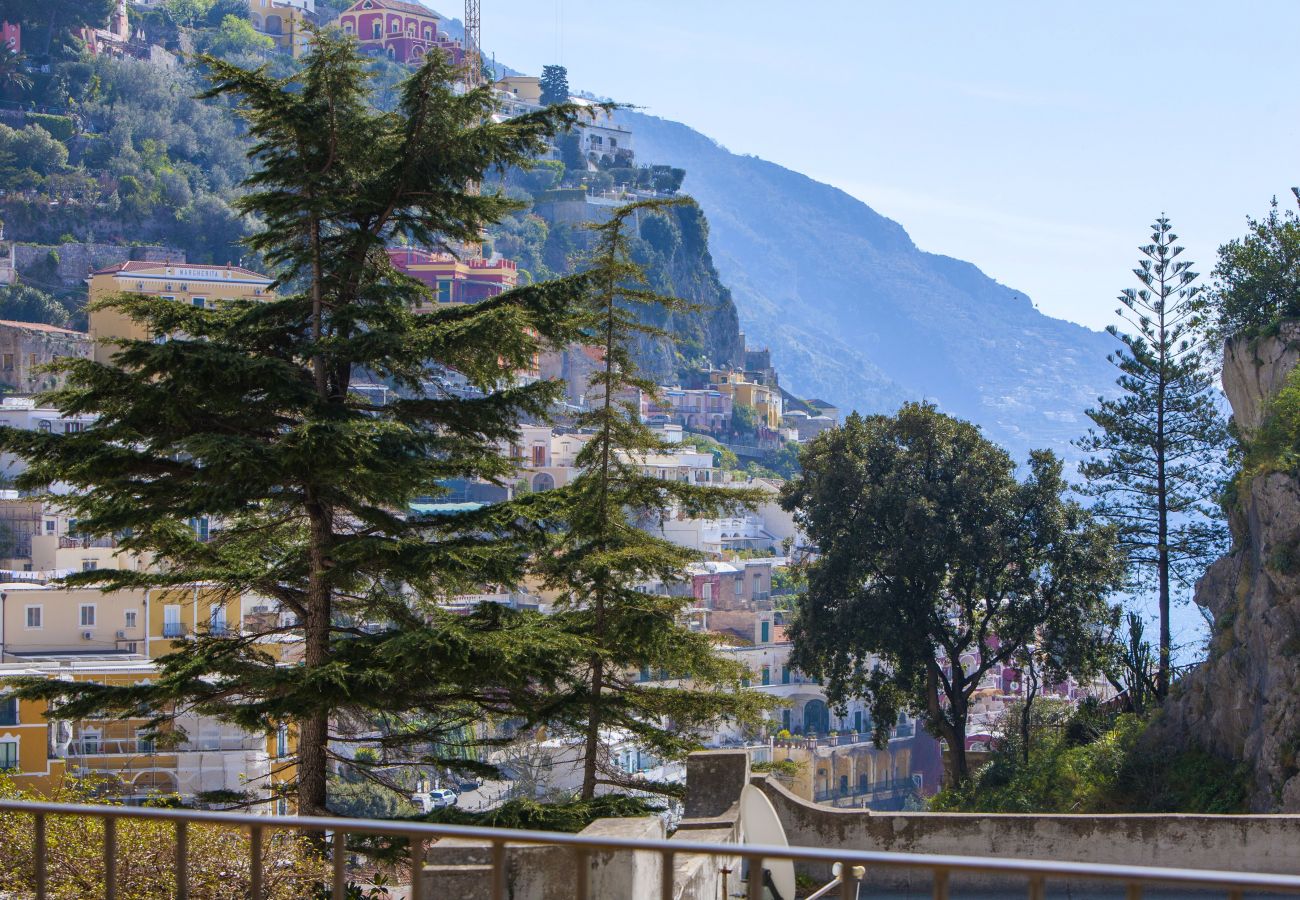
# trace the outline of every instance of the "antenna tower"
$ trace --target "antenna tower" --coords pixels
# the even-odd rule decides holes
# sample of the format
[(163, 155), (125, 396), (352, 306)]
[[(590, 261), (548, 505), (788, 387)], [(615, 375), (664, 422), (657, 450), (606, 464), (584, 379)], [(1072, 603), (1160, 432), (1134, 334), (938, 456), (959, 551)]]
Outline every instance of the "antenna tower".
[(465, 83), (467, 90), (472, 90), (483, 83), (482, 63), (481, 0), (465, 0), (464, 15), (464, 45)]

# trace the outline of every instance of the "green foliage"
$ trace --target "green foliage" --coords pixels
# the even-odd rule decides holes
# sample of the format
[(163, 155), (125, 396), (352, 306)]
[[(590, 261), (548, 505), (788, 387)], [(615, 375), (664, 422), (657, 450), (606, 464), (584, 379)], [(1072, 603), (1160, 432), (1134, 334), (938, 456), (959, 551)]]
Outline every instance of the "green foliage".
[[(771, 773), (779, 778), (789, 780), (798, 776), (804, 767), (799, 761), (791, 759), (751, 763), (751, 772), (758, 773)], [(790, 738), (789, 733), (783, 730), (785, 738)]]
[[(1075, 713), (1056, 705), (1035, 719), (1033, 747), (1027, 763), (1015, 741), (1003, 742), (970, 781), (941, 791), (929, 804), (932, 810), (1003, 813), (1239, 813), (1247, 811), (1249, 771), (1196, 748), (1173, 750), (1148, 734), (1148, 723), (1135, 715), (1107, 716), (1085, 705)], [(1018, 726), (1006, 729), (1008, 733), (1019, 732)]]
[(346, 817), (379, 819), (408, 818), (418, 815), (420, 811), (403, 794), (385, 785), (367, 780), (350, 781), (342, 778), (331, 778), (328, 787), (328, 807), (333, 814)]
[[(559, 592), (560, 621), (587, 641), (590, 651), (553, 702), (552, 721), (559, 731), (583, 735), (583, 800), (592, 799), (599, 784), (639, 786), (606, 757), (602, 733), (625, 731), (650, 753), (662, 758), (678, 758), (700, 745), (698, 732), (728, 718), (752, 722), (768, 704), (766, 698), (739, 690), (743, 668), (716, 655), (710, 635), (691, 630), (679, 617), (691, 598), (654, 595), (638, 591), (636, 584), (652, 579), (668, 584), (682, 579), (684, 567), (700, 555), (635, 525), (634, 518), (648, 525), (676, 512), (693, 517), (714, 515), (754, 504), (761, 498), (754, 492), (667, 480), (640, 472), (638, 458), (672, 449), (641, 422), (637, 407), (623, 398), (632, 390), (653, 390), (655, 385), (639, 375), (631, 350), (637, 337), (663, 335), (639, 313), (647, 307), (681, 308), (684, 301), (648, 290), (644, 270), (631, 259), (629, 228), (639, 214), (666, 208), (666, 203), (653, 201), (621, 207), (607, 223), (592, 226), (596, 239), (588, 271), (591, 287), (583, 313), (583, 343), (600, 348), (603, 364), (590, 381), (599, 400), (575, 422), (592, 434), (574, 462), (579, 475), (570, 484), (549, 493), (559, 500), (552, 548), (537, 557), (537, 570), (547, 588)], [(665, 671), (686, 683), (680, 687), (640, 682), (635, 675), (643, 668)]]
[(1262, 423), (1253, 438), (1246, 447), (1241, 469), (1237, 477), (1237, 493), (1241, 493), (1253, 478), (1276, 471), (1292, 473), (1300, 471), (1300, 369), (1293, 369), (1288, 375), (1283, 386), (1267, 404)]
[(65, 326), (69, 320), (69, 311), (57, 300), (48, 294), (27, 285), (17, 284), (0, 286), (0, 319)]
[(1251, 337), (1270, 333), (1282, 320), (1300, 316), (1300, 218), (1292, 209), (1281, 213), (1275, 197), (1266, 216), (1262, 219), (1248, 218), (1246, 235), (1222, 245), (1218, 252), (1218, 262), (1212, 273), (1213, 288), (1198, 298), (1197, 307), (1201, 325), (1213, 344), (1235, 335)]
[(419, 817), (421, 821), (434, 823), (578, 833), (597, 819), (649, 816), (661, 812), (664, 808), (662, 802), (643, 797), (609, 793), (583, 800), (575, 798), (542, 803), (528, 798), (510, 800), (488, 811), (473, 812), (454, 807), (448, 807), (432, 811)]
[(753, 408), (740, 404), (733, 405), (731, 422), (733, 433), (743, 436), (752, 436), (756, 435), (759, 422), (757, 413)]
[(269, 52), (275, 49), (274, 39), (255, 30), (248, 19), (233, 15), (225, 15), (218, 29), (206, 36), (204, 50), (217, 56), (226, 57)]
[(570, 92), (566, 67), (559, 65), (544, 65), (539, 83), (541, 91), (540, 102), (544, 105), (561, 104), (569, 102)]
[(29, 112), (24, 115), (24, 124), (41, 127), (57, 140), (65, 143), (73, 137), (75, 129), (73, 120), (68, 116), (33, 113)]
[(683, 437), (682, 444), (702, 451), (709, 452), (713, 455), (713, 464), (722, 469), (732, 471), (740, 469), (739, 460), (735, 453), (715, 440), (704, 435), (688, 434)]
[(175, 24), (184, 27), (193, 27), (205, 21), (214, 4), (214, 0), (162, 0), (161, 8), (167, 17)]
[(924, 716), (930, 729), (948, 742), (951, 780), (958, 783), (967, 777), (965, 738), (970, 702), (986, 673), (1009, 663), (1030, 644), (1050, 647), (1064, 670), (1090, 675), (1103, 661), (1105, 627), (1113, 615), (1104, 598), (1121, 584), (1122, 569), (1113, 529), (1100, 525), (1078, 504), (1067, 499), (1060, 461), (1049, 451), (1032, 451), (1025, 480), (1017, 480), (1013, 460), (969, 423), (944, 415), (929, 405), (908, 403), (894, 416), (850, 416), (843, 427), (822, 433), (804, 448), (802, 474), (784, 487), (781, 500), (822, 554), (807, 566), (808, 592), (800, 598), (793, 624), (791, 664), (824, 683), (833, 704), (858, 695), (870, 701), (879, 742), (902, 707)]
[(1194, 317), (1202, 292), (1190, 262), (1177, 259), (1183, 251), (1165, 216), (1153, 224), (1151, 243), (1140, 248), (1142, 258), (1135, 272), (1142, 287), (1121, 292), (1119, 314), (1133, 331), (1107, 328), (1122, 346), (1108, 358), (1119, 370), (1119, 397), (1103, 400), (1086, 412), (1096, 427), (1075, 443), (1088, 457), (1080, 467), (1088, 494), (1098, 499), (1093, 511), (1116, 526), (1136, 589), (1156, 589), (1160, 615), (1158, 694), (1163, 697), (1170, 683), (1171, 645), (1170, 606), (1174, 588), (1188, 589), (1227, 543), (1221, 510), (1214, 501), (1225, 477), (1228, 433), (1217, 403), (1217, 386), (1206, 359), (1206, 346), (1196, 333)]
[[(285, 80), (205, 56), (213, 96), (236, 101), (255, 144), (255, 170), (236, 206), (260, 224), (247, 243), (280, 277), (277, 296), (205, 309), (126, 294), (104, 302), (169, 341), (123, 340), (111, 366), (80, 358), (60, 361), (69, 383), (49, 399), (64, 411), (98, 416), (96, 428), (73, 436), (4, 429), (0, 446), (30, 460), (23, 485), (34, 490), (60, 480), (74, 486), (67, 507), (87, 534), (118, 535), (124, 551), (154, 555), (156, 568), (78, 573), (72, 580), (116, 589), (207, 583), (233, 597), (249, 591), (273, 600), (298, 621), (271, 621), (236, 640), (205, 633), (158, 660), (157, 682), (127, 687), (47, 682), (26, 687), (32, 697), (64, 699), (69, 717), (154, 710), (154, 727), (167, 726), (175, 709), (210, 715), (257, 732), (288, 722), (297, 734), (297, 797), (306, 815), (325, 811), (331, 725), (383, 734), (388, 757), (434, 764), (463, 757), (468, 725), (489, 714), (529, 718), (581, 643), (540, 616), (487, 604), (465, 617), (444, 612), (439, 600), (480, 582), (515, 583), (551, 509), (545, 494), (434, 520), (407, 514), (416, 498), (440, 495), (444, 478), (506, 477), (514, 466), (495, 451), (524, 417), (543, 415), (556, 396), (553, 384), (515, 385), (513, 372), (528, 365), (543, 344), (567, 342), (579, 334), (571, 309), (589, 286), (586, 276), (518, 289), (477, 305), (414, 315), (426, 288), (394, 270), (382, 248), (401, 239), (427, 244), (475, 238), (485, 225), (518, 208), (498, 195), (469, 195), (464, 187), (492, 167), (517, 165), (539, 152), (548, 136), (571, 123), (578, 110), (565, 106), (483, 127), (492, 102), (488, 88), (458, 95), (450, 62), (436, 53), (404, 84), (400, 109), (388, 114), (370, 106), (370, 79), (354, 42), (323, 35), (297, 75)], [(467, 401), (426, 394), (427, 373), (434, 366), (455, 368), (484, 393)], [(354, 372), (365, 370), (400, 389), (400, 398), (378, 409), (349, 389)], [(259, 641), (298, 643), (302, 664), (281, 667)], [(201, 515), (221, 524), (209, 541), (200, 541), (186, 522)]]
[(19, 130), (0, 125), (0, 181), (20, 187), (36, 187), (42, 182), (42, 178), (60, 170), (68, 164), (68, 148), (44, 128), (34, 125), (30, 125)]

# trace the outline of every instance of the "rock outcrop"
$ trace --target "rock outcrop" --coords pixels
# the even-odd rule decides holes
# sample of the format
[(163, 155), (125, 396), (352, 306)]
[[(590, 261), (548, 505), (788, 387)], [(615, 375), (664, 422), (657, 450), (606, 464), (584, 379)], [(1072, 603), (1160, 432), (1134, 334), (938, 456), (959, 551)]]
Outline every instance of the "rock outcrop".
[[(1195, 588), (1194, 602), (1213, 613), (1214, 623), (1209, 659), (1179, 683), (1165, 710), (1163, 733), (1178, 741), (1190, 741), (1225, 756), (1249, 762), (1256, 778), (1251, 801), (1254, 810), (1300, 812), (1300, 479), (1294, 472), (1261, 473), (1239, 488), (1230, 516), (1233, 550), (1210, 566)], [(1222, 379), (1242, 438), (1249, 440), (1265, 419), (1269, 402), (1285, 384), (1287, 375), (1300, 361), (1300, 322), (1285, 323), (1277, 336), (1227, 342)]]

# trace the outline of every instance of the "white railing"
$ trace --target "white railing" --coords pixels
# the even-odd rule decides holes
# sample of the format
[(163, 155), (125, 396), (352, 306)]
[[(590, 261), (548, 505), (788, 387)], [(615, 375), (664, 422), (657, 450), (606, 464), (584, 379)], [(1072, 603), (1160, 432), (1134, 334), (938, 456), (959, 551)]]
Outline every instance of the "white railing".
[[(1044, 900), (1049, 880), (1104, 882), (1124, 887), (1128, 900), (1140, 900), (1145, 888), (1218, 890), (1232, 900), (1241, 900), (1247, 890), (1300, 895), (1300, 876), (1041, 860), (1011, 859), (706, 842), (702, 841), (595, 837), (576, 834), (328, 817), (271, 817), (247, 814), (186, 810), (0, 801), (0, 812), (32, 815), (33, 877), (35, 900), (50, 897), (47, 825), (50, 816), (72, 816), (102, 820), (105, 897), (114, 900), (120, 895), (117, 823), (124, 818), (170, 822), (175, 826), (175, 897), (188, 900), (188, 826), (203, 823), (249, 830), (249, 858), (244, 861), (252, 900), (264, 900), (266, 879), (264, 856), (267, 830), (289, 830), (328, 834), (332, 869), (327, 886), (331, 897), (342, 900), (347, 892), (346, 841), (348, 834), (384, 835), (408, 840), (412, 859), (409, 899), (426, 900), (441, 896), (424, 871), (423, 860), (428, 842), (444, 838), (472, 839), (490, 844), (490, 865), (484, 867), (492, 900), (505, 900), (509, 895), (506, 860), (507, 844), (568, 847), (573, 853), (572, 896), (578, 900), (590, 900), (591, 853), (653, 853), (663, 860), (658, 892), (662, 900), (675, 900), (674, 860), (685, 855), (743, 859), (749, 872), (763, 872), (765, 860), (784, 860), (822, 866), (839, 865), (837, 880), (815, 893), (819, 898), (836, 894), (843, 900), (855, 900), (862, 880), (872, 870), (910, 870), (928, 875), (935, 900), (948, 900), (952, 876), (977, 875), (1024, 883), (1029, 900)], [(744, 878), (747, 900), (760, 900), (764, 895), (763, 878)]]

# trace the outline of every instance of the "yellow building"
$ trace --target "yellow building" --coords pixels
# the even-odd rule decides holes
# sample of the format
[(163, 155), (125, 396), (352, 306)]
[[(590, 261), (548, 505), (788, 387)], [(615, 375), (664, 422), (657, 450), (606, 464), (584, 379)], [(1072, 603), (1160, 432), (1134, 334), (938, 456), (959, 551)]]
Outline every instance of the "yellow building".
[(249, 15), (254, 29), (275, 41), (277, 48), (290, 54), (295, 59), (309, 52), (311, 45), (311, 35), (305, 26), (311, 21), (301, 2), (296, 4), (285, 0), (248, 0)]
[[(247, 299), (269, 299), (273, 296), (269, 290), (273, 279), (242, 267), (129, 261), (93, 272), (88, 279), (90, 303), (119, 294), (138, 294), (199, 306), (212, 306), (228, 300)], [(158, 337), (148, 333), (146, 328), (115, 309), (91, 310), (89, 317), (89, 333), (94, 345), (94, 359), (99, 362), (109, 362), (116, 349), (111, 340), (118, 338), (145, 340)]]
[(720, 392), (732, 398), (733, 404), (751, 408), (756, 412), (760, 423), (773, 430), (780, 429), (782, 422), (782, 401), (779, 388), (748, 380), (746, 373), (737, 371), (715, 371), (710, 373), (710, 382)]
[(505, 76), (495, 83), (494, 87), (511, 95), (515, 99), (524, 104), (531, 107), (541, 105), (541, 93), (540, 80), (538, 76), (521, 75)]
[[(117, 685), (139, 684), (156, 678), (156, 668), (150, 660), (98, 660), (66, 657), (0, 665), (0, 768), (14, 778), (19, 787), (48, 794), (64, 776), (102, 778), (114, 783), (123, 799), (141, 801), (157, 795), (179, 794), (184, 800), (210, 791), (237, 791), (270, 800), (276, 784), (294, 778), (294, 746), (287, 728), (268, 735), (251, 733), (205, 716), (181, 716), (165, 730), (181, 732), (172, 741), (149, 740), (146, 718), (101, 718), (71, 721), (45, 717), (49, 707), (42, 701), (17, 701), (6, 684), (9, 679), (39, 677)], [(290, 810), (283, 801), (254, 808), (260, 812), (285, 814)]]

